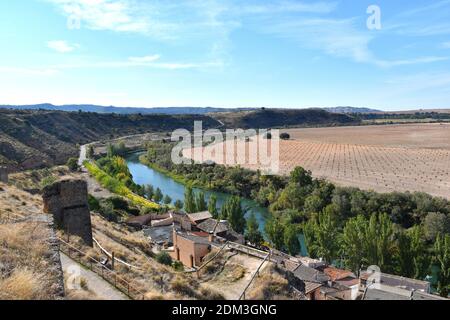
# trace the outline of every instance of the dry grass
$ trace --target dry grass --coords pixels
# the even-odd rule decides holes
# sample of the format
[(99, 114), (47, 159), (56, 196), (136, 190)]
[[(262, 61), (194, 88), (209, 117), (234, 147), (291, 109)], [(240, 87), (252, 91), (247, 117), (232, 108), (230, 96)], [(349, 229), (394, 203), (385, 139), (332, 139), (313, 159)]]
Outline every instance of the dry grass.
[(259, 277), (256, 277), (246, 294), (246, 298), (250, 300), (285, 300), (292, 299), (289, 288), (288, 281), (280, 274), (275, 270), (273, 266), (270, 266), (263, 271)]
[(42, 214), (42, 200), (38, 196), (33, 196), (14, 187), (2, 184), (0, 188), (0, 299), (36, 300), (43, 299), (56, 299), (59, 289), (59, 273), (52, 256), (54, 253), (49, 242), (52, 231), (46, 222), (23, 221), (19, 223), (18, 220), (29, 218)]
[(17, 268), (10, 276), (0, 280), (0, 300), (40, 300), (48, 298), (45, 288), (45, 274), (34, 272), (26, 268)]

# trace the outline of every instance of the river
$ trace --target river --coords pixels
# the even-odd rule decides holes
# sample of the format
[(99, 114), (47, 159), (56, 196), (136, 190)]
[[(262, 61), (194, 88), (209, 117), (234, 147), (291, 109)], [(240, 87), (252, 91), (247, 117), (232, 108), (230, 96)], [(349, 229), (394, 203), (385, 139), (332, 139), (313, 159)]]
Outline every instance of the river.
[[(141, 185), (152, 185), (155, 189), (160, 188), (163, 194), (171, 197), (173, 202), (179, 200), (184, 201), (185, 186), (181, 183), (177, 182), (170, 177), (151, 168), (139, 162), (139, 156), (143, 153), (136, 153), (128, 156), (126, 159), (129, 169), (135, 183)], [(264, 227), (266, 222), (270, 216), (269, 210), (265, 207), (261, 206), (253, 200), (244, 198), (242, 201), (242, 207), (247, 210), (247, 217), (254, 213), (259, 224), (259, 227), (263, 235), (265, 235)], [(216, 195), (218, 208), (220, 209), (227, 199), (232, 195), (224, 193), (207, 190), (202, 190), (195, 188), (193, 192), (197, 193), (201, 191), (205, 193), (206, 200), (208, 201), (212, 194)], [(307, 252), (303, 236), (302, 234), (299, 238), (302, 248), (300, 252), (302, 256), (307, 256)]]

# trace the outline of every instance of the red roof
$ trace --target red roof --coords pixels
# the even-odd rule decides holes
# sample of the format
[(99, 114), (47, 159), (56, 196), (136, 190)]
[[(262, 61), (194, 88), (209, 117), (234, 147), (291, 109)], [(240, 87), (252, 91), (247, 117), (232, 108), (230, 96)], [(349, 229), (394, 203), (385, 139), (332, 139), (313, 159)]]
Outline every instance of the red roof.
[(351, 271), (339, 269), (332, 267), (325, 267), (323, 270), (324, 273), (329, 276), (332, 281), (343, 280), (341, 279), (350, 278), (356, 278), (354, 274)]

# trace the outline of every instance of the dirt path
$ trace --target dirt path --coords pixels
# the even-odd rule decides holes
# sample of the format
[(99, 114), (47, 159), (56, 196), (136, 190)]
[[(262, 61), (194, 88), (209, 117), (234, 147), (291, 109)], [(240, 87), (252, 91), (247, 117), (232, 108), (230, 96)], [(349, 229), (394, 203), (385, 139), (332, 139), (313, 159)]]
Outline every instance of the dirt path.
[(60, 253), (61, 262), (64, 273), (66, 277), (69, 275), (69, 268), (74, 265), (80, 267), (80, 276), (87, 281), (86, 282), (88, 289), (94, 293), (99, 300), (129, 300), (129, 298), (100, 277), (100, 276), (93, 272), (84, 268), (64, 254)]

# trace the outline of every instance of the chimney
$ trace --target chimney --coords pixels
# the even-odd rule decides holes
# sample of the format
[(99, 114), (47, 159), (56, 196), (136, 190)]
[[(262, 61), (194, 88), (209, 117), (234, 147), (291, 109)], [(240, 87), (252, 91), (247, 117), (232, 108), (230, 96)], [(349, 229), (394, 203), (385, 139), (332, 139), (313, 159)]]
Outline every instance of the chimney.
[(175, 249), (177, 246), (177, 237), (178, 233), (174, 224), (173, 229), (173, 245)]
[(214, 242), (215, 240), (215, 236), (213, 232), (210, 232), (209, 235), (209, 242)]

